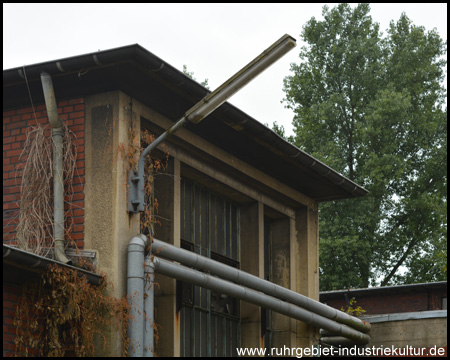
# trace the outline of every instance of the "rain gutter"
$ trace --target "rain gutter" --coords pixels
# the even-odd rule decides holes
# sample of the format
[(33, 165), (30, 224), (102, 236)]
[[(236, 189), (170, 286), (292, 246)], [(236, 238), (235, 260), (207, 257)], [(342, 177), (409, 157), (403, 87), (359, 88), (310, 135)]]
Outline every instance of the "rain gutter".
[[(80, 74), (80, 70), (91, 71), (95, 69), (123, 62), (132, 62), (139, 65), (149, 72), (156, 73), (164, 79), (193, 97), (200, 99), (211, 92), (169, 64), (139, 45), (135, 44), (62, 59), (55, 61), (50, 61), (32, 65), (26, 67), (26, 76), (29, 81), (39, 76), (42, 71), (57, 76), (65, 73)], [(310, 169), (317, 174), (343, 190), (351, 197), (358, 197), (366, 195), (368, 191), (305, 152), (285, 140), (261, 123), (226, 101), (221, 107), (220, 111), (235, 124), (262, 140), (279, 154)], [(3, 70), (3, 86), (24, 81), (25, 77), (23, 67)], [(317, 201), (329, 200), (318, 198)]]
[[(49, 265), (60, 264), (60, 262), (35, 254), (17, 248), (9, 245), (3, 244), (3, 266), (10, 265), (16, 268), (24, 269), (28, 273), (30, 272), (39, 273), (47, 271)], [(89, 283), (93, 285), (100, 285), (102, 278), (100, 275), (76, 267), (65, 263), (63, 266), (70, 269), (76, 270), (80, 275), (84, 275)], [(14, 276), (14, 273), (9, 275)]]

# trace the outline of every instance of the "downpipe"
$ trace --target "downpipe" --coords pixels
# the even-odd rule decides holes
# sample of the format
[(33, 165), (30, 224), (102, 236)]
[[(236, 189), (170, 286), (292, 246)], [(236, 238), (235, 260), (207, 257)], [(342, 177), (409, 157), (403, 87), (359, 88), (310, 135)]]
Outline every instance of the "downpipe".
[(55, 250), (55, 256), (56, 260), (65, 264), (72, 264), (72, 261), (67, 258), (65, 254), (64, 227), (64, 195), (63, 172), (63, 132), (62, 125), (59, 119), (53, 86), (51, 77), (48, 73), (42, 72), (41, 78), (47, 111), (49, 121), (52, 128), (53, 152), (53, 165), (54, 207), (54, 228)]
[(145, 255), (146, 249), (149, 249), (150, 241), (145, 235), (140, 234), (131, 238), (129, 242), (127, 254), (127, 299), (130, 306), (130, 318), (128, 326), (129, 350), (129, 357), (153, 357), (154, 345), (153, 337), (154, 333), (153, 329), (154, 317), (154, 274), (151, 253)]
[(154, 289), (154, 267), (152, 261), (152, 257), (151, 252), (145, 256), (145, 278), (144, 301), (145, 322), (144, 335), (144, 357), (153, 357), (154, 355)]

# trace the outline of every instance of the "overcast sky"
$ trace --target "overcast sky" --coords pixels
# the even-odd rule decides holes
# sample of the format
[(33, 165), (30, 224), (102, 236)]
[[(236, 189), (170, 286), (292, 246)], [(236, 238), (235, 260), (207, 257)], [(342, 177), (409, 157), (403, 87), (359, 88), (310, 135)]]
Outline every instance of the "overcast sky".
[[(208, 79), (210, 90), (214, 90), (283, 35), (288, 34), (297, 39), (297, 47), (268, 69), (228, 101), (261, 122), (271, 125), (275, 121), (284, 126), (288, 135), (292, 134), (292, 111), (285, 109), (281, 101), (285, 97), (282, 89), (284, 76), (290, 75), (290, 63), (298, 62), (300, 47), (304, 45), (300, 38), (302, 27), (312, 16), (321, 21), (323, 3), (304, 4), (112, 4), (3, 4), (3, 69), (7, 69), (137, 43), (181, 71), (184, 64), (199, 82)], [(371, 14), (374, 21), (380, 23), (380, 28), (384, 33), (391, 19), (397, 21), (403, 11), (417, 25), (422, 25), (428, 30), (435, 28), (443, 39), (447, 41), (447, 4), (371, 4)], [(331, 8), (338, 4), (327, 4)]]

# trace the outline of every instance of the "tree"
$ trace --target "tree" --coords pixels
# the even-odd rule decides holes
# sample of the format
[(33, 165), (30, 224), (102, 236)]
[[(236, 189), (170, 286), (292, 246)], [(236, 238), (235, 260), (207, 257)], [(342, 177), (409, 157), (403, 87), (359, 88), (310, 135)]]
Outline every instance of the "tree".
[[(187, 67), (186, 65), (183, 65), (183, 73), (187, 76), (196, 81), (197, 81), (195, 77), (194, 76), (194, 72), (188, 72)], [(204, 81), (200, 83), (200, 84), (209, 90), (208, 81), (208, 79), (205, 79)]]
[(434, 281), (446, 279), (446, 269), (442, 270), (446, 262), (447, 199), (447, 155), (446, 92), (442, 85), (444, 74), (446, 46), (435, 30), (427, 31), (422, 27), (414, 26), (404, 13), (397, 22), (391, 21), (385, 37), (380, 33), (378, 24), (372, 21), (369, 4), (360, 4), (353, 9), (347, 4), (341, 4), (331, 10), (325, 5), (323, 9), (323, 22), (312, 18), (303, 26), (302, 37), (307, 44), (300, 51), (300, 63), (291, 65), (292, 74), (284, 79), (285, 102), (294, 112), (295, 144), (368, 190), (369, 194), (363, 198), (320, 204), (320, 255), (321, 289), (327, 290), (351, 287)]

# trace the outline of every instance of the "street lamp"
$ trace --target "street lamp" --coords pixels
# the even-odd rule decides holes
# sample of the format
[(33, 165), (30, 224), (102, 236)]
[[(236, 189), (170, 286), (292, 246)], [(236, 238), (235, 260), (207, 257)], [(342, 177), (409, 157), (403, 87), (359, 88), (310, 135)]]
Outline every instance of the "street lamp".
[(128, 212), (136, 213), (144, 211), (144, 166), (147, 155), (169, 136), (181, 127), (188, 121), (195, 124), (200, 122), (208, 115), (220, 106), (234, 94), (297, 45), (294, 38), (286, 34), (247, 65), (220, 86), (214, 91), (207, 95), (184, 114), (172, 127), (167, 130), (151, 143), (142, 153), (139, 159), (137, 172), (131, 168), (128, 178), (128, 204), (127, 208)]

